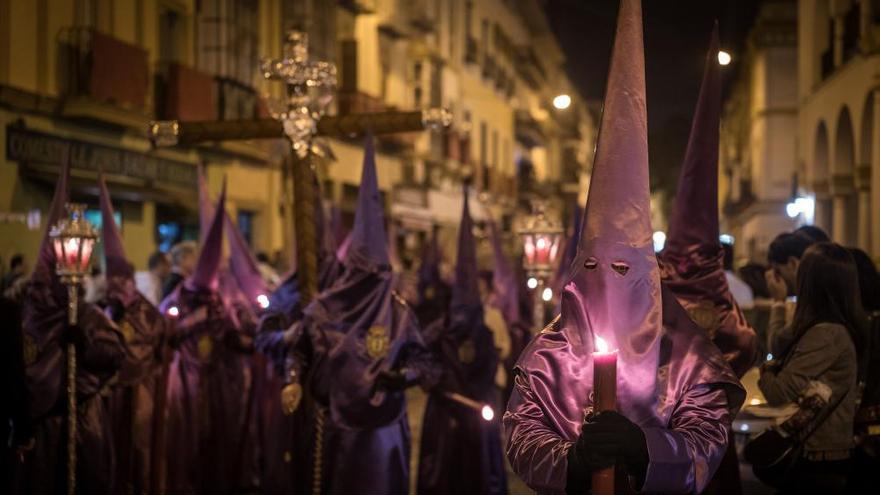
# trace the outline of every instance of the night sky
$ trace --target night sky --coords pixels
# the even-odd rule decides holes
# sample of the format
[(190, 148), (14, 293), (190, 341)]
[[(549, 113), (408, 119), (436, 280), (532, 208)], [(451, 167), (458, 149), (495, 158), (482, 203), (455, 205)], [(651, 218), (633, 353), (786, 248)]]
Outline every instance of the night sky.
[[(732, 52), (735, 62), (725, 68), (726, 87), (737, 70), (737, 54), (742, 53), (746, 36), (753, 22), (759, 0), (643, 0), (650, 157), (653, 188), (674, 189), (689, 130), (691, 116), (700, 85), (706, 51), (714, 19), (719, 21), (722, 48)], [(544, 0), (545, 8), (556, 35), (567, 56), (567, 71), (585, 99), (602, 101), (618, 9), (618, 0)]]

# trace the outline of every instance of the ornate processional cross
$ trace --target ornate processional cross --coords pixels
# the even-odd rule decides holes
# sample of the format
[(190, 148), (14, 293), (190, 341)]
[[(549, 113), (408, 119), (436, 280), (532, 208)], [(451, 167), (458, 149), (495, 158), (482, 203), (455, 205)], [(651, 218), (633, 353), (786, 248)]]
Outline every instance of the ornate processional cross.
[(286, 166), (292, 168), (294, 205), (285, 200), (285, 213), (293, 210), (296, 248), (298, 281), (305, 304), (317, 293), (317, 262), (318, 244), (315, 205), (318, 187), (312, 158), (316, 152), (314, 140), (315, 136), (345, 136), (369, 131), (376, 135), (443, 128), (451, 124), (451, 114), (442, 108), (405, 112), (392, 111), (375, 113), (359, 113), (337, 116), (324, 116), (326, 107), (332, 101), (336, 87), (336, 67), (330, 62), (309, 60), (308, 35), (299, 31), (290, 31), (285, 42), (282, 58), (277, 60), (264, 59), (259, 66), (265, 79), (284, 81), (287, 92), (285, 100), (272, 111), (272, 119), (188, 122), (172, 121), (156, 121), (149, 124), (148, 135), (154, 146), (190, 145), (210, 141), (242, 140), (286, 137), (292, 148), (291, 157)]

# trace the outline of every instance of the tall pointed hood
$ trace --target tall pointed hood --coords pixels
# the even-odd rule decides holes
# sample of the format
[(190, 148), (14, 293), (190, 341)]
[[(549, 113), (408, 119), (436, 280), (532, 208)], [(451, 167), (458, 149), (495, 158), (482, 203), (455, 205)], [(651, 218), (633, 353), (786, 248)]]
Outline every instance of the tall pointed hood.
[(362, 174), (354, 223), (346, 251), (344, 261), (346, 265), (359, 264), (376, 268), (389, 266), (389, 256), (386, 230), (384, 226), (384, 209), (378, 185), (373, 141), (373, 137), (369, 134), (365, 139), (364, 145), (365, 149)]
[(47, 214), (44, 235), (38, 254), (38, 258), (33, 271), (33, 278), (38, 279), (43, 283), (54, 279), (56, 260), (55, 254), (49, 232), (58, 221), (66, 215), (66, 205), (69, 200), (69, 180), (70, 174), (69, 149), (64, 149), (61, 158), (61, 169), (55, 187), (54, 193)]
[(211, 201), (207, 183), (205, 165), (200, 162), (197, 167), (198, 197), (199, 227), (199, 243), (203, 245), (214, 215), (214, 210)]
[(721, 102), (720, 66), (715, 60), (719, 44), (717, 23), (712, 34), (702, 81), (680, 177), (672, 216), (670, 221), (665, 250), (676, 255), (683, 255), (698, 246), (703, 246), (720, 251), (718, 211), (718, 175), (719, 129)]
[[(108, 301), (117, 301), (126, 306), (131, 304), (138, 299), (138, 292), (134, 282), (134, 274), (132, 266), (126, 258), (121, 235), (115, 222), (113, 207), (103, 173), (99, 178), (99, 198), (102, 220), (101, 237), (106, 269), (106, 289), (105, 296)], [(142, 325), (137, 325), (139, 329)]]
[(106, 275), (108, 279), (112, 277), (120, 277), (129, 278), (134, 276), (131, 267), (126, 258), (121, 236), (115, 222), (114, 211), (104, 177), (99, 177), (99, 199), (102, 217), (102, 225), (101, 234), (106, 267)]
[(188, 282), (191, 289), (213, 290), (217, 288), (218, 278), (223, 248), (223, 234), (225, 210), (226, 184), (225, 179), (209, 228), (206, 232), (194, 273)]
[[(469, 210), (469, 187), (463, 186), (463, 203), (462, 214), (459, 228), (458, 245), (454, 281), (452, 289), (452, 297), (450, 309), (450, 317), (454, 320), (458, 317), (472, 319), (477, 311), (482, 313), (482, 306), (478, 282), (478, 272), (475, 240), (473, 234), (473, 223)], [(480, 322), (482, 322), (482, 315), (480, 315)]]
[(516, 290), (517, 284), (514, 272), (507, 257), (504, 253), (500, 230), (489, 212), (487, 212), (488, 224), (490, 232), (490, 238), (492, 246), (494, 267), (493, 274), (493, 299), (504, 317), (505, 321), (510, 324), (520, 320), (518, 297)]
[(640, 0), (621, 0), (599, 134), (576, 262), (572, 265), (571, 282), (566, 285), (562, 303), (562, 324), (577, 329), (589, 349), (599, 336), (613, 349), (619, 349), (621, 369), (619, 382), (624, 396), (632, 398), (652, 395), (662, 324), (660, 275), (653, 249), (650, 206), (643, 34)]
[(665, 248), (658, 256), (663, 281), (696, 324), (708, 333), (736, 373), (740, 376), (750, 369), (757, 351), (756, 334), (738, 307), (730, 290), (724, 270), (722, 247), (719, 240), (718, 205), (718, 158), (721, 99), (720, 68), (714, 57), (718, 50), (718, 28), (716, 24), (712, 34), (704, 71), (702, 85), (694, 115), (690, 136), (680, 176), (677, 195)]
[(245, 295), (252, 305), (259, 304), (258, 300), (259, 296), (268, 296), (268, 290), (258, 268), (255, 260), (246, 242), (241, 233), (224, 209), (223, 214), (229, 247), (229, 266), (239, 288)]

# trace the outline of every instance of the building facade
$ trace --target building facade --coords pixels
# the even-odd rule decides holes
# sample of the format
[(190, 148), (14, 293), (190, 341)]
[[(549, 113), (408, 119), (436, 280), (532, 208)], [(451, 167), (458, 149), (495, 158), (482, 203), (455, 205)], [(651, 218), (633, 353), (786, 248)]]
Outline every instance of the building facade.
[(878, 137), (880, 127), (880, 54), (880, 2), (869, 0), (800, 0), (798, 16), (799, 160), (804, 172), (802, 186), (816, 196), (816, 223), (827, 230), (835, 241), (867, 250), (875, 258), (880, 257), (880, 144)]
[(785, 206), (791, 201), (797, 172), (798, 116), (797, 41), (797, 7), (794, 1), (765, 2), (758, 12), (754, 26), (747, 37), (745, 53), (737, 55), (737, 77), (731, 84), (723, 112), (719, 156), (719, 191), (722, 208), (722, 231), (735, 237), (735, 253), (739, 261), (766, 262), (767, 247), (777, 233), (794, 229), (802, 219), (788, 217)]
[[(587, 175), (595, 123), (563, 72), (564, 59), (537, 1), (485, 0), (74, 0), (69, 2), (0, 0), (0, 139), (6, 152), (0, 159), (0, 256), (36, 251), (44, 226), (40, 220), (48, 205), (61, 161), (71, 160), (74, 198), (97, 208), (96, 176), (105, 173), (121, 215), (122, 233), (130, 259), (141, 269), (151, 251), (198, 235), (195, 190), (196, 164), (205, 163), (211, 191), (217, 193), (224, 178), (229, 182), (227, 206), (255, 251), (274, 252), (284, 248), (291, 221), (283, 212), (283, 163), (287, 148), (284, 140), (214, 143), (187, 148), (151, 149), (144, 132), (150, 119), (210, 120), (267, 117), (267, 97), (282, 95), (280, 84), (263, 81), (257, 70), (259, 58), (280, 56), (285, 30), (295, 27), (309, 32), (311, 57), (336, 62), (340, 82), (332, 111), (341, 113), (445, 106), (455, 113), (455, 125), (445, 133), (413, 133), (382, 137), (379, 143), (379, 177), (404, 253), (415, 253), (432, 226), (453, 226), (459, 219), (461, 179), (470, 177), (480, 201), (509, 227), (511, 215), (531, 196), (554, 198), (554, 207), (561, 210), (566, 195), (577, 195)], [(342, 208), (345, 221), (350, 223), (360, 178), (361, 145), (357, 140), (331, 139), (332, 158), (318, 164), (325, 195)], [(552, 107), (554, 95), (571, 94), (573, 104), (562, 111)], [(473, 208), (478, 219), (486, 216), (482, 208)]]

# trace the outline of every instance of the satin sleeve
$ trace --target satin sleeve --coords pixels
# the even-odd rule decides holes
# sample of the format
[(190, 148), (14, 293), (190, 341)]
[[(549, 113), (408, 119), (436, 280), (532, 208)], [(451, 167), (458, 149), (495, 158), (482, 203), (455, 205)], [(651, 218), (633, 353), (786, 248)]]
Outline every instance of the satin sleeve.
[(538, 492), (544, 494), (564, 494), (567, 476), (567, 455), (573, 443), (562, 438), (545, 420), (545, 415), (532, 391), (527, 377), (518, 371), (514, 383), (514, 387), (503, 420), (504, 431), (507, 438), (507, 456), (513, 469), (525, 483)]
[(647, 427), (643, 429), (649, 453), (649, 462), (644, 483), (640, 491), (651, 493), (701, 493), (711, 479), (720, 464), (728, 445), (728, 438), (732, 419), (730, 414), (727, 390), (722, 386), (700, 385), (692, 388), (685, 394), (672, 413), (668, 428)]

